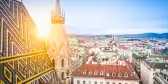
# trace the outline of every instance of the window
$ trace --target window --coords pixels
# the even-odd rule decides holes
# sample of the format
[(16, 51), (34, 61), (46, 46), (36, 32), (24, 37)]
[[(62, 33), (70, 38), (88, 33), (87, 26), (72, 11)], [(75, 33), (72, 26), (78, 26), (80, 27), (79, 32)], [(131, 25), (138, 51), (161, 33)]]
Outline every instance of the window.
[(111, 84), (108, 82), (106, 82), (106, 84)]
[(122, 77), (122, 74), (120, 73), (118, 73), (118, 77)]
[(128, 73), (125, 72), (124, 75), (126, 77), (128, 77)]
[(77, 80), (77, 84), (80, 84), (80, 82), (81, 81)]
[(61, 76), (62, 74), (62, 81), (64, 78), (64, 72), (62, 72)]
[(100, 72), (100, 75), (103, 75), (103, 72)]
[(91, 81), (89, 81), (89, 84), (91, 84)]
[(85, 71), (84, 69), (83, 74), (86, 74), (86, 70)]
[(166, 79), (166, 75), (164, 73), (164, 79)]
[(61, 67), (64, 67), (64, 59), (62, 59), (61, 62)]
[(98, 73), (99, 72), (94, 72), (94, 75), (97, 75)]
[(94, 84), (97, 84), (97, 82), (96, 80)]
[(56, 60), (52, 59), (52, 63), (55, 68), (55, 61)]
[(106, 73), (106, 76), (110, 76), (110, 73)]
[(86, 84), (86, 81), (83, 81), (83, 84)]
[(113, 78), (115, 75), (115, 73), (112, 73)]
[(92, 75), (92, 71), (91, 72), (90, 70), (89, 75)]

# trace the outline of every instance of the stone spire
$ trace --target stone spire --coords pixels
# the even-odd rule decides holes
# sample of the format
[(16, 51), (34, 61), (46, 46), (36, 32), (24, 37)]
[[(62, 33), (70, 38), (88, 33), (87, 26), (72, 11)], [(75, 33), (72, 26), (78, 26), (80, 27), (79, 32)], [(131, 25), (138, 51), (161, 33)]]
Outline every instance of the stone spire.
[(68, 51), (68, 39), (65, 28), (64, 24), (65, 20), (65, 15), (63, 14), (66, 14), (62, 11), (61, 13), (60, 1), (58, 0), (56, 0), (56, 3), (55, 8), (52, 12), (51, 17), (52, 27), (50, 32), (53, 42), (54, 40), (54, 45), (58, 47), (56, 48), (60, 48), (61, 44), (62, 46), (62, 47), (60, 51), (60, 53), (64, 52), (67, 53)]
[(52, 10), (51, 20), (52, 24), (64, 24), (65, 22), (65, 12), (62, 10), (61, 12), (60, 1), (58, 0), (56, 0), (55, 8), (53, 12)]
[(55, 9), (55, 11), (56, 15), (61, 16), (61, 11), (60, 4), (59, 0), (56, 0)]
[(48, 40), (50, 44), (50, 46), (48, 47), (51, 54), (50, 54), (53, 59), (55, 60), (55, 65), (56, 63), (55, 69), (59, 72), (57, 72), (59, 79), (65, 79), (63, 78), (67, 76), (67, 74), (66, 73), (69, 68), (70, 64), (69, 64), (71, 60), (70, 61), (70, 56), (69, 54), (70, 50), (68, 39), (66, 32), (65, 26), (64, 22), (65, 24), (65, 14), (61, 9), (60, 3), (59, 0), (56, 0), (56, 4), (54, 9), (51, 14), (51, 20), (52, 26), (50, 32), (49, 38), (48, 39), (50, 40)]

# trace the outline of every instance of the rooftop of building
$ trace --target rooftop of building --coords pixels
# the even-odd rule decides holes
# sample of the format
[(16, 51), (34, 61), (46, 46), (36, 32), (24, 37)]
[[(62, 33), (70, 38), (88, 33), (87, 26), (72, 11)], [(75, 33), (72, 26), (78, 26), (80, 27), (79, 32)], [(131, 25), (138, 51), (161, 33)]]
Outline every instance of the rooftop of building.
[(69, 41), (73, 44), (79, 44), (79, 41), (75, 38), (68, 38)]
[(126, 66), (122, 65), (109, 65), (93, 64), (86, 64), (84, 65), (77, 71), (72, 75), (75, 77), (102, 77), (106, 79), (112, 79), (127, 80), (135, 80), (139, 81), (140, 80), (139, 78), (130, 64), (124, 65)]
[(137, 53), (133, 52), (135, 53), (132, 53), (132, 56), (136, 59), (146, 59), (147, 57), (147, 55), (143, 54), (145, 55)]
[(164, 56), (164, 58), (163, 56), (164, 60), (168, 60), (168, 56)]
[(150, 61), (152, 60), (148, 61), (150, 60), (144, 60), (144, 64), (145, 63), (150, 67), (154, 69), (168, 69), (168, 63), (164, 62), (165, 61), (161, 62), (163, 60), (156, 60), (158, 61), (154, 60)]
[(151, 63), (163, 63), (164, 62), (163, 58), (159, 58), (159, 57), (154, 58), (150, 57), (151, 58), (147, 58), (146, 60)]

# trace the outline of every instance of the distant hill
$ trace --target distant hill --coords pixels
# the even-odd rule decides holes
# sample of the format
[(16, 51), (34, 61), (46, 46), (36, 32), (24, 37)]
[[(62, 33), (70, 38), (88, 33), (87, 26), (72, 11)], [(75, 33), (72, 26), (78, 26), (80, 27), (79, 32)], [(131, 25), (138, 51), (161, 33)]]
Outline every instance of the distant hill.
[[(116, 35), (116, 37), (124, 37), (124, 38), (167, 38), (168, 39), (168, 33), (162, 33), (162, 34), (158, 34), (158, 33), (142, 33), (142, 34), (123, 34), (123, 35)], [(96, 37), (99, 36), (100, 37), (100, 36), (107, 36), (107, 35), (77, 35), (78, 37)], [(109, 36), (109, 35), (108, 35)]]
[(125, 38), (129, 37), (128, 38), (134, 37), (132, 38), (168, 38), (168, 33), (164, 33), (160, 34), (156, 33), (144, 33), (142, 34), (128, 34), (122, 35), (118, 35), (116, 36), (123, 37), (127, 37)]
[(94, 37), (94, 35), (77, 35), (77, 37)]
[(163, 33), (162, 35), (163, 37), (167, 37), (168, 39), (168, 33)]

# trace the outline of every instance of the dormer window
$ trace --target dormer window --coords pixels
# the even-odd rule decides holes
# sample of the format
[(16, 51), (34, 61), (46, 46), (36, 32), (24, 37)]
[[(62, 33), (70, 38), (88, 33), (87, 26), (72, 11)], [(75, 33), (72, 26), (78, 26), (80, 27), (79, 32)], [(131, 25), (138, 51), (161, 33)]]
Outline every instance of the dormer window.
[(116, 75), (113, 71), (112, 76), (114, 77)]
[(86, 74), (86, 70), (85, 71), (84, 69), (83, 74)]
[(100, 75), (103, 75), (103, 72), (100, 72)]
[(92, 71), (89, 71), (89, 75), (92, 75)]
[(98, 73), (99, 72), (94, 72), (94, 75), (97, 75)]
[(124, 74), (125, 77), (128, 77), (128, 73), (126, 71)]
[(107, 71), (106, 76), (110, 76), (110, 73), (108, 72)]
[(118, 73), (118, 77), (122, 77), (122, 74), (120, 73)]

